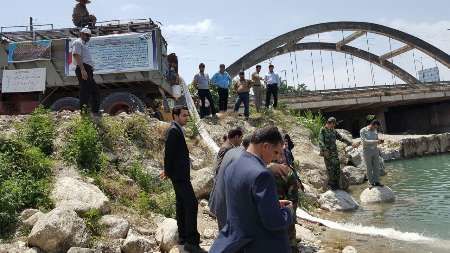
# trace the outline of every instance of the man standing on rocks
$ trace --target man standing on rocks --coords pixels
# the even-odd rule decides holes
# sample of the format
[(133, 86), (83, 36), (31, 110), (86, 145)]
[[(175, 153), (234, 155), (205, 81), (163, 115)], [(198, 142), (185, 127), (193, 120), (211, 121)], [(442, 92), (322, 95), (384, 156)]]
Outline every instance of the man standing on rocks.
[(80, 38), (74, 41), (72, 45), (72, 54), (76, 64), (76, 68), (75, 72), (79, 83), (80, 95), (80, 108), (82, 113), (87, 113), (87, 107), (90, 107), (93, 114), (98, 116), (100, 107), (100, 95), (99, 88), (95, 80), (93, 75), (94, 67), (94, 62), (91, 54), (87, 44), (90, 40), (91, 36), (91, 30), (87, 28), (83, 28), (80, 33)]
[(264, 107), (269, 108), (271, 100), (272, 95), (274, 99), (273, 108), (277, 108), (278, 100), (278, 93), (279, 85), (281, 84), (281, 80), (280, 76), (276, 73), (274, 71), (274, 65), (270, 64), (269, 67), (269, 71), (265, 76), (265, 80), (264, 78), (267, 87), (266, 94), (266, 103)]
[(189, 116), (189, 112), (187, 106), (174, 106), (172, 114), (174, 120), (167, 132), (165, 144), (164, 169), (161, 173), (162, 179), (167, 177), (172, 181), (176, 196), (176, 215), (179, 237), (179, 243), (184, 245), (184, 250), (193, 253), (201, 253), (206, 252), (199, 246), (200, 240), (200, 236), (197, 229), (197, 223), (198, 203), (190, 179), (190, 171), (191, 163), (189, 155), (189, 151), (186, 143), (183, 128), (187, 123)]
[(256, 71), (253, 73), (251, 77), (253, 84), (252, 88), (253, 88), (255, 102), (255, 106), (258, 113), (260, 112), (262, 104), (263, 94), (263, 92), (262, 81), (265, 79), (260, 76), (261, 69), (261, 65), (257, 65), (256, 67)]
[(340, 181), (341, 173), (339, 157), (337, 149), (336, 140), (346, 143), (348, 146), (352, 145), (352, 142), (341, 136), (335, 129), (337, 123), (336, 118), (330, 117), (327, 121), (324, 127), (320, 128), (319, 139), (320, 155), (324, 157), (324, 160), (328, 174), (329, 179), (328, 184), (329, 188), (334, 191), (340, 189)]
[(214, 103), (209, 87), (210, 80), (209, 76), (205, 71), (205, 65), (204, 63), (200, 63), (199, 68), (199, 73), (194, 76), (194, 80), (193, 83), (195, 87), (196, 87), (198, 91), (198, 95), (201, 101), (200, 118), (204, 118), (208, 114), (207, 111), (206, 104), (205, 100), (207, 99), (209, 102), (210, 107), (213, 118), (216, 114)]
[(294, 221), (295, 214), (292, 209), (292, 202), (285, 200), (279, 200), (277, 194), (275, 180), (271, 172), (265, 166), (280, 155), (283, 143), (281, 134), (276, 127), (267, 127), (258, 130), (253, 134), (250, 145), (235, 162), (230, 165), (225, 172), (224, 178), (227, 210), (227, 223), (210, 249), (210, 253), (235, 252), (257, 253), (266, 252), (291, 252), (288, 239), (287, 229)]
[(369, 182), (369, 189), (376, 186), (383, 187), (383, 186), (379, 181), (381, 164), (380, 161), (380, 152), (377, 145), (382, 143), (385, 141), (378, 138), (378, 130), (381, 124), (378, 120), (373, 120), (369, 125), (361, 129), (360, 134), (361, 140), (363, 147), (363, 156), (367, 169), (367, 174)]
[(232, 78), (231, 77), (225, 70), (225, 65), (221, 63), (219, 72), (214, 75), (211, 80), (212, 84), (218, 87), (219, 101), (219, 111), (222, 112), (226, 112), (227, 110), (228, 104), (229, 88), (232, 82)]
[(250, 97), (249, 93), (252, 86), (252, 84), (250, 80), (245, 79), (245, 72), (241, 71), (239, 74), (239, 79), (234, 82), (233, 88), (237, 94), (238, 96), (234, 109), (234, 112), (238, 112), (239, 108), (242, 102), (244, 105), (244, 115), (246, 120), (248, 120), (250, 111), (249, 110), (249, 103)]

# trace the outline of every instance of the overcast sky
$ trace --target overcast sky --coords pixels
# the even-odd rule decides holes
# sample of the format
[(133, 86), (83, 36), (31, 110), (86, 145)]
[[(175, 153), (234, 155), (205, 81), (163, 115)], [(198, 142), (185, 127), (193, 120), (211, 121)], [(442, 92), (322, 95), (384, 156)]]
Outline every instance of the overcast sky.
[[(284, 0), (239, 1), (235, 0), (221, 1), (214, 0), (200, 1), (173, 0), (168, 1), (130, 0), (125, 1), (113, 0), (93, 0), (87, 8), (101, 20), (143, 18), (151, 18), (159, 21), (163, 24), (162, 29), (169, 44), (169, 52), (176, 52), (180, 59), (180, 72), (185, 79), (190, 81), (200, 62), (206, 63), (208, 72), (212, 74), (216, 72), (220, 63), (230, 64), (246, 53), (270, 39), (297, 28), (322, 22), (339, 21), (364, 21), (382, 24), (408, 32), (431, 43), (448, 53), (450, 52), (450, 0), (431, 0), (427, 1), (409, 0), (378, 0), (374, 1), (358, 0), (326, 0), (318, 1)], [(372, 66), (366, 62), (355, 59), (352, 65), (348, 57), (345, 62), (345, 55), (327, 52), (313, 52), (312, 58), (310, 52), (299, 52), (291, 58), (287, 55), (273, 59), (277, 71), (291, 83), (305, 83), (311, 88), (331, 88), (352, 85), (389, 84), (402, 82), (383, 70)], [(48, 0), (44, 1), (24, 0), (15, 0), (3, 5), (0, 20), (0, 26), (27, 25), (29, 15), (33, 16), (37, 23), (52, 23), (59, 27), (72, 27), (71, 16), (75, 1), (65, 0)], [(441, 79), (450, 80), (449, 70), (418, 51), (412, 51), (394, 59), (394, 62), (414, 75), (422, 68), (440, 66)], [(368, 38), (364, 37), (350, 44), (376, 53), (382, 54), (403, 45), (373, 34), (369, 34)], [(336, 42), (342, 33), (321, 34), (321, 41)], [(318, 41), (316, 36), (306, 41)], [(266, 72), (268, 62), (264, 62), (263, 67)]]

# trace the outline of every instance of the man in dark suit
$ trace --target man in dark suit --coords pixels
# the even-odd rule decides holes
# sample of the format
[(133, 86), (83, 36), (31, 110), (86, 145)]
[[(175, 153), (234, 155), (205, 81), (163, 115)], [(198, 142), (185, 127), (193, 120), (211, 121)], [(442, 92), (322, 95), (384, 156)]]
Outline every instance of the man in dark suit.
[(197, 230), (197, 222), (198, 202), (194, 193), (192, 185), (190, 181), (190, 162), (189, 151), (185, 140), (183, 126), (186, 126), (189, 116), (189, 112), (187, 106), (177, 106), (172, 110), (172, 115), (174, 120), (167, 132), (165, 146), (164, 170), (161, 174), (162, 179), (167, 177), (172, 181), (176, 196), (176, 214), (179, 236), (179, 243), (184, 245), (185, 250), (192, 253), (200, 253), (207, 252), (199, 247), (200, 240), (200, 236)]
[(225, 172), (225, 188), (227, 211), (227, 221), (210, 250), (211, 253), (255, 253), (268, 252), (291, 253), (287, 230), (290, 224), (294, 222), (295, 215), (292, 210), (292, 202), (285, 200), (279, 200), (277, 196), (275, 180), (271, 172), (265, 166), (279, 156), (282, 150), (282, 137), (276, 127), (267, 127), (256, 131), (252, 137), (250, 146), (238, 159), (229, 166)]

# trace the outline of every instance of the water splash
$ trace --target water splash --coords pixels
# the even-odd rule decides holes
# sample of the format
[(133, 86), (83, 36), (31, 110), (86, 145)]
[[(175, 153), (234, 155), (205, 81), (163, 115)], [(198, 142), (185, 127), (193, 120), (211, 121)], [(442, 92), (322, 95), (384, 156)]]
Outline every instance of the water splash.
[(340, 223), (322, 219), (311, 216), (310, 214), (301, 209), (297, 209), (297, 217), (308, 221), (322, 224), (327, 227), (337, 230), (358, 234), (364, 235), (385, 237), (391, 239), (410, 242), (414, 242), (435, 243), (439, 241), (438, 239), (427, 237), (417, 233), (407, 232), (403, 232), (396, 230), (392, 228), (379, 228), (372, 226), (364, 226), (356, 224), (346, 223)]

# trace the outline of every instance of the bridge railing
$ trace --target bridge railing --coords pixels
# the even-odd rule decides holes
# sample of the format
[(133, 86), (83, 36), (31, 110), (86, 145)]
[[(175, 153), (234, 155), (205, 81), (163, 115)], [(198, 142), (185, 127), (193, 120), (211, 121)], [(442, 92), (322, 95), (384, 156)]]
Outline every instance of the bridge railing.
[(314, 91), (306, 90), (298, 91), (300, 90), (290, 90), (284, 93), (281, 90), (280, 97), (301, 97), (324, 96), (330, 96), (343, 95), (351, 93), (357, 93), (378, 92), (382, 92), (395, 90), (418, 89), (416, 90), (427, 89), (437, 89), (441, 87), (446, 87), (450, 86), (450, 81), (439, 82), (414, 84), (406, 84), (388, 85), (366, 86), (353, 87), (349, 88), (334, 89), (318, 90)]

